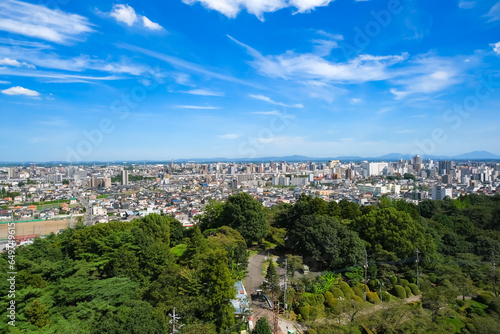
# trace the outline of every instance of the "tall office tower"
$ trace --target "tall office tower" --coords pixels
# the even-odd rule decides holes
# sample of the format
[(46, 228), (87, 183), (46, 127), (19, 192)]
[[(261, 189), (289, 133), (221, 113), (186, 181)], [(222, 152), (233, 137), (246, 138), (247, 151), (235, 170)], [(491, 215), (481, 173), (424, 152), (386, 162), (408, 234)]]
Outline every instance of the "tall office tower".
[(14, 167), (9, 167), (8, 170), (8, 178), (10, 179), (15, 178), (16, 170)]
[(421, 170), (422, 166), (422, 157), (418, 155), (417, 155), (413, 157), (412, 160), (413, 169), (418, 172)]
[(126, 170), (122, 170), (121, 173), (121, 185), (124, 185), (125, 186), (129, 184), (128, 181), (128, 171)]
[(345, 178), (349, 180), (353, 180), (354, 178), (354, 170), (350, 168), (347, 168), (345, 174)]
[(454, 165), (453, 161), (440, 161), (439, 164), (439, 173), (442, 174), (450, 174), (450, 171), (453, 170), (454, 166)]

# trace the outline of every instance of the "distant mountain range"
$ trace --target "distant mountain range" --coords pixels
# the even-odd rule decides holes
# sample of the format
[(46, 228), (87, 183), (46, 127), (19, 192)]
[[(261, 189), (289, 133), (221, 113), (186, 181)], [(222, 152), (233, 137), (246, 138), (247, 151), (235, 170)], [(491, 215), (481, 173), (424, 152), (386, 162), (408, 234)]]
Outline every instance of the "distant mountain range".
[[(413, 156), (409, 154), (392, 153), (377, 157), (346, 156), (326, 157), (318, 158), (299, 155), (283, 156), (272, 156), (256, 158), (209, 158), (177, 159), (173, 161), (178, 162), (186, 162), (190, 161), (195, 162), (257, 162), (280, 161), (295, 162), (318, 161), (339, 160), (344, 161), (396, 161), (401, 159), (410, 160)], [(422, 159), (466, 161), (468, 160), (483, 161), (500, 161), (500, 156), (486, 151), (474, 151), (456, 156), (436, 155), (423, 155)], [(104, 163), (122, 163), (126, 161), (127, 164), (134, 163), (168, 163), (169, 160), (120, 160), (118, 161), (96, 161), (78, 162), (83, 164)], [(68, 164), (64, 161), (39, 162), (29, 161), (23, 162), (0, 162), (0, 165), (17, 164), (29, 164), (33, 163), (46, 164)]]

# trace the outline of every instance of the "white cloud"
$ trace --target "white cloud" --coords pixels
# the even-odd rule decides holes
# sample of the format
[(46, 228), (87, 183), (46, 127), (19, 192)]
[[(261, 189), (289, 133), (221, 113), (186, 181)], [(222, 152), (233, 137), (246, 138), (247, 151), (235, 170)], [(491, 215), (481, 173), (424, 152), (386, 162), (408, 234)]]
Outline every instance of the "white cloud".
[(123, 5), (124, 4), (115, 4), (109, 14), (112, 17), (116, 19), (116, 21), (124, 23), (130, 27), (136, 24), (140, 24), (144, 27), (151, 30), (163, 30), (163, 27), (157, 23), (153, 22), (146, 17), (141, 15), (138, 15), (132, 7), (127, 4)]
[(276, 105), (284, 107), (297, 108), (302, 108), (305, 107), (301, 104), (299, 104), (289, 105), (284, 103), (278, 102), (277, 102), (266, 96), (258, 94), (257, 95), (251, 94), (249, 94), (249, 96), (255, 99), (263, 101)]
[(152, 30), (162, 30), (163, 28), (162, 26), (157, 23), (150, 21), (147, 17), (143, 16), (142, 18), (144, 27), (145, 27)]
[(106, 81), (117, 80), (122, 79), (122, 77), (111, 75), (112, 76), (98, 77), (94, 76), (76, 75), (61, 73), (46, 71), (34, 71), (12, 70), (8, 68), (0, 68), (0, 74), (4, 75), (8, 75), (20, 77), (26, 77), (39, 78), (45, 82), (60, 83), (81, 82), (85, 83), (89, 83), (95, 81)]
[(304, 13), (313, 10), (317, 7), (327, 6), (334, 0), (181, 0), (186, 4), (191, 5), (199, 2), (206, 8), (218, 11), (219, 12), (230, 18), (235, 18), (241, 10), (245, 10), (249, 13), (255, 15), (259, 20), (263, 21), (263, 14), (267, 12), (274, 12), (281, 9), (290, 7), (295, 8), (297, 13)]
[(9, 84), (12, 82), (0, 80), (0, 84)]
[(214, 91), (207, 89), (192, 89), (194, 90), (184, 91), (180, 92), (193, 95), (208, 96), (219, 96), (217, 97), (225, 96), (225, 93), (221, 92)]
[(476, 3), (476, 1), (459, 0), (459, 8), (466, 9), (471, 9), (475, 7)]
[(404, 86), (399, 89), (395, 88), (390, 89), (390, 92), (395, 95), (396, 99), (401, 99), (414, 94), (428, 94), (440, 92), (465, 80), (464, 73), (467, 67), (474, 64), (476, 59), (472, 56), (473, 61), (465, 62), (463, 57), (459, 56), (454, 58), (439, 57), (431, 55), (418, 56), (408, 64), (408, 66), (399, 73), (399, 77), (392, 80), (393, 84)]
[(23, 95), (33, 97), (37, 97), (41, 94), (37, 92), (29, 89), (28, 89), (19, 86), (13, 87), (12, 87), (8, 89), (0, 91), (4, 94), (7, 95)]
[[(188, 71), (205, 75), (212, 78), (235, 83), (256, 88), (262, 88), (260, 85), (228, 75), (222, 74), (220, 69), (208, 69), (204, 66), (195, 63), (189, 62), (183, 59), (165, 54), (124, 43), (118, 43), (117, 46), (124, 49), (134, 52), (138, 52), (163, 61), (177, 68), (181, 68)], [(189, 85), (189, 77), (186, 75), (179, 75), (178, 78), (182, 80), (186, 78), (184, 85)]]
[(22, 66), (35, 69), (34, 68), (36, 67), (34, 65), (26, 63), (27, 62), (20, 62), (14, 59), (4, 58), (2, 59), (0, 59), (0, 65), (3, 65), (17, 67), (22, 67)]
[(288, 51), (280, 55), (265, 56), (249, 46), (242, 43), (230, 36), (227, 36), (246, 50), (255, 59), (250, 63), (260, 74), (274, 78), (280, 78), (288, 80), (300, 80), (304, 81), (315, 80), (330, 82), (347, 83), (356, 83), (385, 80), (395, 76), (395, 73), (388, 70), (391, 66), (404, 62), (408, 57), (407, 54), (383, 56), (362, 55), (344, 62), (335, 62), (324, 59), (321, 55), (308, 53), (302, 54), (298, 54), (292, 51)]
[(500, 20), (500, 2), (498, 2), (494, 5), (493, 5), (489, 12), (484, 16), (488, 18), (489, 18), (488, 22), (493, 22), (499, 20)]
[(0, 65), (4, 65), (11, 66), (19, 67), (22, 65), (17, 60), (6, 58), (2, 59), (0, 59)]
[(279, 111), (263, 111), (259, 112), (251, 112), (251, 114), (261, 115), (270, 116), (276, 116), (282, 118), (293, 118), (296, 116), (292, 115), (283, 113)]
[(219, 138), (224, 139), (236, 139), (240, 136), (237, 134), (226, 134), (224, 135), (220, 135)]
[(500, 42), (495, 43), (489, 45), (492, 46), (495, 53), (499, 54), (500, 56)]
[(115, 4), (112, 9), (110, 13), (110, 16), (114, 18), (119, 22), (123, 22), (129, 26), (131, 26), (136, 22), (138, 18), (136, 13), (134, 9), (128, 5), (119, 4)]
[(58, 10), (53, 10), (43, 6), (12, 0), (5, 0), (0, 3), (0, 31), (5, 31), (11, 33), (44, 40), (61, 44), (67, 44), (79, 40), (83, 34), (88, 33), (93, 31), (87, 18), (76, 14), (71, 14)]
[(193, 109), (208, 110), (212, 110), (219, 109), (221, 108), (210, 106), (205, 106), (187, 105), (177, 105), (179, 106), (175, 106), (175, 108), (184, 109)]
[(417, 131), (413, 129), (404, 129), (402, 130), (397, 131), (397, 134), (405, 134), (414, 133)]
[(2, 44), (10, 46), (16, 45), (17, 46), (21, 46), (40, 49), (50, 49), (53, 47), (45, 43), (26, 41), (17, 40), (12, 38), (6, 38), (0, 37), (0, 44)]
[[(148, 75), (156, 72), (148, 66), (136, 63), (126, 57), (121, 57), (119, 62), (114, 62), (110, 59), (103, 60), (85, 55), (81, 55), (77, 57), (63, 57), (51, 52), (47, 52), (44, 50), (20, 47), (14, 49), (6, 46), (0, 45), (0, 64), (9, 65), (19, 67), (35, 68), (34, 64), (38, 67), (54, 69), (75, 72), (82, 72), (88, 70), (93, 70), (117, 74), (128, 74), (136, 76)], [(21, 61), (29, 61), (31, 64)], [(18, 60), (12, 58), (17, 56)]]
[(363, 102), (363, 100), (359, 98), (352, 98), (350, 101), (351, 104), (358, 104)]
[(41, 125), (49, 126), (54, 127), (63, 127), (69, 125), (68, 121), (65, 119), (58, 117), (52, 117), (52, 118), (48, 120), (38, 121), (37, 123)]

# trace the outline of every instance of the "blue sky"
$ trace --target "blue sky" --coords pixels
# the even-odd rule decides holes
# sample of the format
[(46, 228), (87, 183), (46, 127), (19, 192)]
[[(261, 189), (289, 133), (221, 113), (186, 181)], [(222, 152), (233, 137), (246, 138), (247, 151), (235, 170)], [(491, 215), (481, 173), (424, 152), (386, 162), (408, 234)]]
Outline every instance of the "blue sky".
[(376, 156), (394, 152), (454, 155), (476, 150), (486, 150), (499, 155), (500, 131), (500, 1), (451, 1), (260, 0), (185, 0), (116, 2), (63, 0), (26, 2), (2, 0), (0, 4), (0, 130), (4, 139), (0, 145), (0, 161), (105, 160), (121, 161), (147, 159), (169, 160), (173, 158), (256, 157), (298, 154), (316, 157), (348, 155)]

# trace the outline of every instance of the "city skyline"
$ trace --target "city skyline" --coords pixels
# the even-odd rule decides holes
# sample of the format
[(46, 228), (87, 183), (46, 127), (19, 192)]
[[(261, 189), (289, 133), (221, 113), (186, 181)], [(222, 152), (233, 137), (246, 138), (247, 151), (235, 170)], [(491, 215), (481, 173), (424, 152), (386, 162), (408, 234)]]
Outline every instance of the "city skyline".
[(113, 161), (226, 157), (236, 159), (299, 154), (312, 157), (345, 156), (376, 157), (391, 153), (453, 156), (474, 151), (488, 151), (499, 156), (500, 120), (496, 108), (499, 102), (500, 78), (496, 69), (500, 63), (500, 1), (454, 1), (447, 3), (380, 1), (255, 1), (175, 0), (161, 3), (131, 1), (124, 3), (89, 1), (83, 3), (74, 1), (48, 7), (39, 2), (6, 0), (0, 5), (0, 98), (3, 120), (0, 128), (6, 139), (1, 145), (3, 161)]

